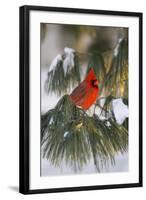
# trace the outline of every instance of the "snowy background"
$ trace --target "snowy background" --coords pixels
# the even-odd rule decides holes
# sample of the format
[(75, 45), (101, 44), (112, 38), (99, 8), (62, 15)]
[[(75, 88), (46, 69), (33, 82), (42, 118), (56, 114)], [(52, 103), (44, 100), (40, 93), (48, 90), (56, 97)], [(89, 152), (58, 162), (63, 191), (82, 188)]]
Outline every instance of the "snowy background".
[[(71, 29), (66, 26), (48, 24), (45, 28), (45, 34), (41, 40), (41, 112), (43, 113), (50, 109), (54, 107), (60, 98), (55, 95), (47, 95), (44, 89), (44, 85), (47, 78), (47, 73), (49, 70), (50, 65), (52, 61), (57, 55), (62, 54), (65, 47), (77, 48), (81, 51), (86, 51), (88, 46), (94, 41), (93, 37), (86, 33), (82, 35), (82, 38), (80, 38), (82, 44), (78, 45), (76, 43), (75, 37), (76, 39), (75, 33), (71, 31)], [(64, 163), (61, 167), (54, 167), (48, 160), (41, 158), (41, 176), (62, 175), (69, 174), (73, 174), (75, 173), (68, 165), (67, 167)], [(115, 166), (113, 166), (109, 165), (108, 168), (103, 168), (101, 172), (123, 172), (128, 170), (128, 153), (123, 153), (125, 154), (118, 154), (115, 158)], [(94, 166), (93, 160), (91, 160), (82, 170), (82, 171), (77, 172), (81, 174), (97, 173), (97, 171), (95, 167)], [(86, 60), (87, 59), (84, 59), (81, 64), (83, 69), (87, 65)], [(113, 44), (116, 39), (116, 33), (115, 36), (111, 36), (113, 37)], [(44, 27), (42, 27), (42, 34), (44, 30)]]

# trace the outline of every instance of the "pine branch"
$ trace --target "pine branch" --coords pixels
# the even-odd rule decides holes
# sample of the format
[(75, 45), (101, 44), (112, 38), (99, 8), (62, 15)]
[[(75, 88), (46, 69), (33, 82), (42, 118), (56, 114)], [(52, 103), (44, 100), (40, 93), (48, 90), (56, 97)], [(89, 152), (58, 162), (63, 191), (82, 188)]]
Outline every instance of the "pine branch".
[(68, 95), (64, 95), (60, 100), (55, 107), (55, 108), (49, 111), (44, 115), (42, 115), (41, 120), (42, 147), (42, 156), (50, 160), (54, 166), (60, 166), (64, 162), (71, 167), (76, 171), (81, 170), (92, 158), (94, 161), (94, 163), (98, 172), (109, 163), (114, 164), (114, 158), (115, 154), (119, 152), (123, 153), (123, 152), (127, 151), (128, 139), (128, 135), (127, 131), (123, 126), (119, 125), (111, 119), (107, 120), (102, 120), (96, 115), (93, 117), (88, 116), (83, 110), (79, 108), (73, 103)]
[[(119, 47), (117, 55), (113, 56), (112, 63), (111, 61), (111, 66), (109, 70), (106, 74), (103, 80), (102, 85), (100, 89), (100, 94), (102, 94), (102, 92), (105, 88), (107, 92), (108, 90), (109, 92), (109, 84), (111, 87), (111, 92), (114, 96), (119, 97), (117, 96), (123, 95), (123, 94), (119, 94), (122, 93), (119, 91), (122, 85), (124, 87), (123, 90), (126, 93), (128, 93), (128, 73), (128, 45), (127, 41), (123, 39), (123, 40), (119, 45)], [(126, 97), (128, 95), (124, 94), (124, 96)]]
[(56, 66), (52, 70), (48, 72), (48, 77), (45, 84), (45, 91), (48, 93), (54, 93), (59, 96), (65, 93), (68, 93), (72, 87), (73, 87), (78, 83), (80, 83), (80, 71), (78, 57), (75, 52), (74, 54), (73, 52), (74, 56), (74, 66), (68, 65), (67, 64), (67, 69), (64, 69), (64, 61), (65, 57), (63, 53), (62, 58), (62, 59), (57, 62)]

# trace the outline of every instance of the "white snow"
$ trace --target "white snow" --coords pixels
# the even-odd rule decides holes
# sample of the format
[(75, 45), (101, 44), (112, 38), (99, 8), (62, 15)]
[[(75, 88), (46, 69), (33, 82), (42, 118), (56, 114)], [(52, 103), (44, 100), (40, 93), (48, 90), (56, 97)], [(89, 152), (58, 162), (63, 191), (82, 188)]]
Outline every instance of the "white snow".
[(109, 128), (111, 125), (109, 121), (107, 121), (106, 124)]
[(120, 44), (123, 39), (124, 38), (119, 38), (118, 42), (114, 50), (114, 56), (117, 56)]
[(112, 109), (117, 122), (117, 123), (121, 125), (124, 121), (129, 115), (129, 111), (128, 106), (124, 104), (121, 98), (116, 99), (112, 100)]
[(65, 47), (64, 50), (65, 58), (63, 62), (64, 75), (65, 74), (66, 76), (66, 73), (70, 71), (74, 66), (74, 54), (75, 50), (71, 48)]
[(67, 47), (65, 47), (64, 50), (65, 53), (68, 54), (74, 53), (76, 51), (74, 49)]
[(53, 60), (51, 63), (50, 67), (49, 68), (49, 72), (51, 72), (53, 70), (54, 71), (58, 63), (62, 60), (62, 57), (59, 53)]
[(64, 134), (64, 138), (66, 138), (69, 133), (67, 130)]
[(54, 120), (53, 121), (53, 117), (51, 117), (49, 124), (50, 126), (52, 124)]
[(104, 120), (103, 121), (107, 120), (107, 118), (105, 116), (101, 115), (99, 116), (100, 120)]

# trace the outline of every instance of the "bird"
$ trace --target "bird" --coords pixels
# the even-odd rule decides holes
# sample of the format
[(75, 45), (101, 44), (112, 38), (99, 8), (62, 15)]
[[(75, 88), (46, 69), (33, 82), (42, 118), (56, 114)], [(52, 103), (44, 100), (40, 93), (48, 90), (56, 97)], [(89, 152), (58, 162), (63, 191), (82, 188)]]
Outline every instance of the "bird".
[(82, 108), (83, 110), (87, 110), (94, 104), (97, 99), (99, 92), (98, 81), (97, 79), (94, 71), (93, 68), (91, 68), (88, 73), (84, 80), (74, 89), (70, 95), (70, 98), (74, 104), (78, 107)]

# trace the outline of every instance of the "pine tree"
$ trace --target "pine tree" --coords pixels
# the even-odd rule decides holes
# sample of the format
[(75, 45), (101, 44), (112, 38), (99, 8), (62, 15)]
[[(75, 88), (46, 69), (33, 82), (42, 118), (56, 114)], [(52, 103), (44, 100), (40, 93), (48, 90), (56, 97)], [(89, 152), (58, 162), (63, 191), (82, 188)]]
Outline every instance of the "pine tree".
[[(89, 58), (87, 73), (91, 67), (92, 67), (100, 84), (99, 89), (100, 93), (96, 103), (92, 106), (92, 110), (85, 111), (74, 104), (70, 99), (68, 94), (71, 88), (73, 88), (81, 82), (82, 78), (81, 69), (79, 63), (80, 57), (82, 53), (76, 51), (70, 48), (65, 48), (63, 54), (56, 57), (49, 68), (48, 77), (45, 84), (45, 90), (49, 93), (54, 93), (60, 97), (60, 99), (55, 107), (41, 116), (41, 141), (42, 157), (49, 159), (54, 166), (59, 166), (64, 162), (76, 171), (81, 170), (83, 166), (87, 164), (92, 159), (94, 160), (94, 164), (98, 172), (104, 167), (107, 167), (110, 162), (113, 166), (116, 163), (114, 159), (116, 154), (126, 152), (128, 148), (128, 71), (128, 41), (125, 37), (119, 39), (115, 48), (111, 50), (101, 51), (94, 50), (88, 54)], [(107, 61), (109, 54), (111, 58), (111, 62)]]

